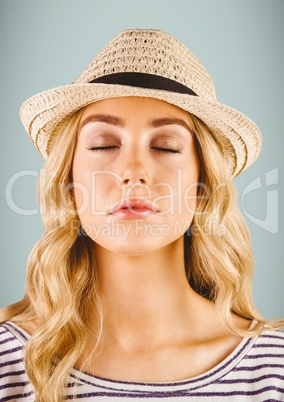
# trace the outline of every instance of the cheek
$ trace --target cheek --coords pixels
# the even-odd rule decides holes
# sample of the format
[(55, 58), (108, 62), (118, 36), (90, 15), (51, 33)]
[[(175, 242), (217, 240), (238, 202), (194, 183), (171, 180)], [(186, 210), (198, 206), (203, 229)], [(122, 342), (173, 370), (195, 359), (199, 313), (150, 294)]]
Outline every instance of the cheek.
[(183, 197), (182, 204), (186, 213), (188, 213), (191, 215), (193, 215), (195, 211), (197, 199), (197, 195), (198, 185), (197, 181), (193, 180), (192, 181), (184, 183)]
[(198, 160), (197, 155), (194, 155), (193, 163), (188, 164), (188, 165), (183, 171), (182, 169), (182, 174), (181, 181), (183, 184), (182, 188), (183, 188), (182, 194), (183, 200), (181, 200), (184, 207), (185, 211), (193, 215), (196, 207), (198, 189), (199, 183), (199, 179), (200, 169)]
[(119, 189), (119, 178), (116, 173), (108, 170), (103, 170), (95, 169), (92, 165), (85, 162), (79, 163), (81, 162), (75, 159), (73, 166), (73, 184), (75, 200), (78, 215), (81, 218), (86, 217), (89, 221), (90, 217), (100, 216), (102, 212), (105, 212), (114, 206), (113, 202), (120, 200), (121, 192)]
[(74, 193), (76, 206), (79, 217), (81, 217), (88, 213), (91, 207), (92, 202), (91, 198), (92, 190), (91, 191), (92, 185), (92, 173), (91, 169), (86, 162), (84, 158), (80, 157), (80, 152), (77, 151), (74, 158), (72, 170), (73, 184)]

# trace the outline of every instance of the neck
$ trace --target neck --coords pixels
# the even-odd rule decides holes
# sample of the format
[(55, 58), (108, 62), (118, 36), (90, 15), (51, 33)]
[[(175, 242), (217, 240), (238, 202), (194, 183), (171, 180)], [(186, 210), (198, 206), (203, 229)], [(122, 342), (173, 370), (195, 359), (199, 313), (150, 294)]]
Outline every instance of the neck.
[(114, 338), (120, 343), (124, 341), (128, 344), (144, 340), (144, 342), (159, 342), (172, 332), (173, 325), (180, 329), (185, 323), (192, 322), (199, 314), (196, 301), (201, 299), (189, 286), (184, 267), (184, 252), (183, 237), (166, 247), (146, 255), (131, 256), (112, 253), (96, 244), (96, 253), (97, 267), (99, 274), (99, 292), (104, 312), (104, 335)]

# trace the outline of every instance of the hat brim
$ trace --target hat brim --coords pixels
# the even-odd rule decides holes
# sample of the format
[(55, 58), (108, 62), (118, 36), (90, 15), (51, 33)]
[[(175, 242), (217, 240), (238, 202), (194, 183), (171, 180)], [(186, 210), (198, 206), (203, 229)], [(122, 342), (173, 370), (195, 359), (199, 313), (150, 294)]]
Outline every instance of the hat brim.
[(239, 174), (251, 165), (258, 157), (262, 147), (262, 138), (257, 125), (242, 113), (230, 107), (195, 96), (162, 90), (150, 89), (122, 85), (94, 83), (94, 84), (84, 83), (86, 84), (72, 84), (51, 89), (35, 95), (24, 102), (20, 110), (20, 116), (24, 126), (41, 155), (46, 159), (49, 153), (49, 141), (51, 134), (59, 123), (76, 111), (89, 104), (100, 100), (118, 97), (133, 96), (153, 98), (165, 101), (178, 107), (200, 118), (214, 133), (222, 141), (229, 145), (227, 155), (233, 177)]

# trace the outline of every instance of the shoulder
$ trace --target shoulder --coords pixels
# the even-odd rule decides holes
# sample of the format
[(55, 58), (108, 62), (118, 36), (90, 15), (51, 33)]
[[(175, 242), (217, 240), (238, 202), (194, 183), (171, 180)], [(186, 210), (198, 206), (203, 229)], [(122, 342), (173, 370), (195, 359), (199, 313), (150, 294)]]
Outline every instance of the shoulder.
[(0, 373), (3, 374), (7, 367), (15, 366), (18, 364), (22, 364), (23, 358), (23, 350), (28, 338), (27, 334), (14, 324), (11, 322), (6, 322), (0, 325)]
[(23, 350), (28, 338), (23, 330), (12, 323), (8, 322), (0, 325), (0, 400), (31, 400), (30, 397), (33, 393), (26, 374), (23, 361)]
[(255, 384), (257, 383), (262, 384), (264, 388), (268, 387), (281, 390), (284, 393), (283, 381), (284, 377), (284, 333), (279, 331), (271, 330), (266, 330), (251, 340), (251, 346), (247, 352), (243, 356), (237, 368), (239, 375), (242, 375), (246, 377), (248, 382)]
[(284, 374), (284, 333), (279, 331), (265, 330), (261, 334), (251, 338), (245, 338), (231, 356), (229, 356), (223, 365), (224, 372), (219, 370), (219, 380), (214, 382), (214, 391), (219, 398), (227, 396), (232, 401), (237, 401), (241, 400), (250, 401), (284, 401), (284, 388), (283, 384)]
[(25, 341), (24, 336), (23, 338), (24, 332), (21, 336), (21, 332), (18, 330), (16, 326), (9, 322), (6, 322), (0, 325), (0, 355), (3, 360), (3, 356), (10, 355), (17, 352), (21, 351), (24, 347)]
[(278, 368), (284, 370), (284, 333), (280, 331), (270, 330), (264, 330), (261, 334), (254, 338), (253, 344), (249, 352), (245, 357), (249, 360), (253, 361), (258, 365), (262, 364), (263, 367)]
[(257, 337), (253, 347), (254, 353), (257, 349), (259, 355), (260, 352), (264, 357), (267, 353), (269, 354), (273, 353), (276, 357), (283, 358), (284, 350), (284, 332), (273, 330), (265, 330)]
[(26, 343), (25, 334), (21, 333), (20, 329), (14, 326), (11, 322), (6, 322), (0, 325), (0, 372), (2, 376), (6, 371), (8, 372), (15, 369), (18, 370), (22, 363), (23, 353), (23, 349)]

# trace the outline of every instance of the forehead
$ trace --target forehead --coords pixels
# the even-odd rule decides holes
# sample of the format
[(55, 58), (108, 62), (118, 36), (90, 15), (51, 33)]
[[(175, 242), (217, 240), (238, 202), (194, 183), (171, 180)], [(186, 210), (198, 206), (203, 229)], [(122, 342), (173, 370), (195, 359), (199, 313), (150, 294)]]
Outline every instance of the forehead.
[(178, 107), (164, 101), (152, 98), (140, 97), (120, 97), (116, 98), (106, 99), (92, 103), (84, 108), (81, 120), (94, 113), (105, 113), (122, 116), (120, 117), (125, 118), (130, 116), (134, 117), (145, 117), (151, 119), (159, 117), (175, 117), (182, 118), (186, 121), (190, 121), (189, 113)]

